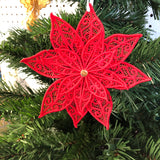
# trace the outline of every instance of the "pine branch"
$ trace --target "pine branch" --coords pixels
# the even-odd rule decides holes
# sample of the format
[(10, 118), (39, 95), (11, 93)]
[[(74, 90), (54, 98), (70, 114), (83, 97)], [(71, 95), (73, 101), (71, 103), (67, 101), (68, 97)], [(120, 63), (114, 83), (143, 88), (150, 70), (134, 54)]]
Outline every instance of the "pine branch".
[[(142, 64), (147, 62), (152, 63), (152, 62), (154, 63), (158, 63), (154, 61), (159, 61), (160, 57), (160, 38), (154, 39), (156, 40), (146, 39), (144, 35), (143, 37), (145, 38), (141, 38), (139, 42), (137, 43), (136, 47), (135, 47), (130, 55), (127, 60), (128, 61), (133, 64), (137, 64), (138, 63)], [(157, 70), (159, 68), (158, 66)]]
[[(126, 140), (126, 137), (128, 137), (130, 132), (130, 130), (128, 129), (124, 130), (124, 129), (121, 125), (116, 122), (115, 126), (109, 131), (109, 132), (104, 129), (105, 130), (100, 134), (104, 136), (101, 138), (105, 139), (105, 142), (103, 144), (103, 152), (101, 156), (98, 156), (98, 159), (111, 159), (115, 158), (120, 159), (124, 159), (135, 160), (134, 156), (132, 156), (129, 154), (127, 153), (132, 152), (133, 154), (135, 153), (139, 150), (135, 149), (134, 149), (129, 146), (129, 141)], [(123, 132), (123, 136), (122, 134)]]
[(28, 120), (36, 116), (38, 116), (39, 113), (42, 100), (45, 90), (46, 89), (42, 89), (38, 91), (34, 91), (30, 88), (26, 86), (21, 86), (18, 82), (16, 86), (7, 85), (5, 82), (1, 82), (0, 93), (0, 101), (1, 105), (0, 110), (1, 117), (5, 117), (6, 121), (8, 118), (12, 123), (16, 121), (24, 118), (24, 122), (26, 120)]
[[(132, 12), (139, 10), (145, 10), (149, 8), (147, 7), (151, 7), (153, 11), (155, 19), (159, 19), (160, 13), (158, 2), (158, 0), (156, 4), (156, 0), (122, 0), (124, 1), (118, 0), (107, 0), (109, 1), (101, 0), (96, 0), (94, 4), (94, 6), (97, 5), (101, 5), (101, 3), (103, 7), (104, 5), (109, 6), (107, 7), (112, 8), (114, 5), (114, 8), (118, 8), (119, 9), (123, 8), (123, 10), (130, 10)], [(85, 7), (86, 5), (86, 0), (68, 0), (70, 1), (74, 2), (72, 3), (78, 2), (83, 6)]]
[(156, 160), (160, 159), (160, 139), (159, 139), (155, 142), (152, 137), (150, 137), (147, 142), (145, 147), (146, 151), (148, 154), (148, 156), (147, 157), (152, 160)]
[(4, 81), (1, 81), (0, 84), (1, 88), (0, 86), (0, 98), (1, 102), (12, 99), (19, 100), (24, 99), (22, 98), (35, 97), (37, 95), (43, 94), (44, 93), (44, 89), (39, 89), (41, 90), (36, 91), (27, 86), (23, 86), (19, 83), (17, 83), (13, 86), (12, 84), (8, 84)]

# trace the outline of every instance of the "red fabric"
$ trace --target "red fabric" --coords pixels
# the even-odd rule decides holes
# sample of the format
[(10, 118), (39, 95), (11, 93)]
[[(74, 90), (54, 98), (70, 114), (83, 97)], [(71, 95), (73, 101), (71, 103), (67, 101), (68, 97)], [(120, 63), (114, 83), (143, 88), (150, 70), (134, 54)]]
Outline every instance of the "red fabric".
[(73, 121), (75, 127), (84, 116), (88, 112), (108, 129), (109, 129), (109, 120), (112, 109), (112, 100), (109, 92), (106, 88), (124, 89), (128, 89), (142, 82), (150, 81), (151, 79), (134, 66), (124, 61), (129, 55), (142, 35), (140, 34), (127, 35), (121, 34), (115, 34), (105, 39), (104, 38), (105, 34), (103, 25), (96, 15), (92, 6), (90, 4), (90, 12), (86, 12), (82, 18), (76, 30), (65, 21), (51, 14), (51, 22), (52, 26), (50, 36), (51, 43), (54, 49), (52, 50), (44, 50), (29, 58), (25, 58), (21, 61), (41, 75), (51, 78), (58, 78), (49, 88), (46, 92), (43, 99), (40, 116), (41, 117), (52, 112), (57, 112), (66, 109)]

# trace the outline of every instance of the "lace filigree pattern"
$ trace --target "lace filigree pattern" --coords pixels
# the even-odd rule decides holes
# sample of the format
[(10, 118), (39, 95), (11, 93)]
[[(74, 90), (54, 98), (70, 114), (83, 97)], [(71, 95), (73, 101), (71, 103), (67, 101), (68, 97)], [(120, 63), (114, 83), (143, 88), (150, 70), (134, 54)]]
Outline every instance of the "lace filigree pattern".
[(73, 121), (75, 128), (80, 121), (86, 114), (88, 112), (98, 121), (104, 125), (109, 130), (109, 120), (111, 113), (113, 104), (112, 103), (112, 99), (107, 88), (121, 89), (128, 89), (142, 82), (150, 81), (151, 79), (136, 67), (124, 61), (129, 55), (142, 35), (140, 34), (127, 35), (121, 34), (115, 34), (105, 39), (104, 38), (105, 34), (103, 25), (96, 15), (93, 8), (90, 3), (90, 12), (86, 12), (82, 18), (76, 30), (63, 20), (51, 14), (51, 20), (52, 26), (50, 36), (51, 43), (54, 49), (52, 50), (44, 50), (29, 58), (25, 58), (21, 61), (41, 75), (51, 78), (57, 78), (57, 80), (49, 87), (44, 96), (39, 118), (51, 112), (57, 112), (66, 109)]
[(66, 94), (63, 94), (59, 88), (60, 85), (62, 81), (60, 78), (59, 80), (58, 80), (50, 86), (44, 96), (44, 99), (42, 103), (41, 114), (39, 117), (43, 117), (45, 115), (49, 113), (60, 111), (66, 108), (67, 107), (65, 106), (70, 104), (72, 99), (73, 99), (73, 94), (74, 93), (70, 92)]
[(88, 112), (87, 108), (84, 109), (82, 113), (80, 113), (77, 109), (77, 107), (74, 101), (71, 103), (71, 104), (66, 107), (66, 109), (71, 118), (72, 118), (73, 122), (75, 128), (77, 128), (77, 125), (80, 121), (86, 114)]

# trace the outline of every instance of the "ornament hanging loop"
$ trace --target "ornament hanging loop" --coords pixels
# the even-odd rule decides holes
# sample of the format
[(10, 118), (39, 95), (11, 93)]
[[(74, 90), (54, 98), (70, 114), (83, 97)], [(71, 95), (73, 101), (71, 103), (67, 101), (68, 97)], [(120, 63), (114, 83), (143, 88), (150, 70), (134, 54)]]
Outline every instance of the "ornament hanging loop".
[(87, 0), (87, 7), (86, 8), (89, 13), (90, 11), (89, 2), (93, 7), (94, 0)]

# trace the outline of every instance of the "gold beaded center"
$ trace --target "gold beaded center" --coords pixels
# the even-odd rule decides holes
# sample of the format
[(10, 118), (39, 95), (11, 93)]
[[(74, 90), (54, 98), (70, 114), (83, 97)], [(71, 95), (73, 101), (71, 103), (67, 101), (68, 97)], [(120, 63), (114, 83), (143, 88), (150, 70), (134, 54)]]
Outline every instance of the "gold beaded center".
[(89, 73), (85, 70), (81, 70), (81, 73), (80, 73), (82, 77), (86, 77), (88, 74)]

